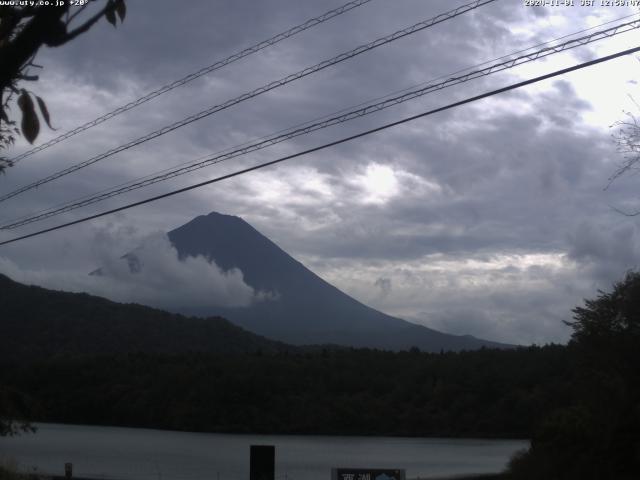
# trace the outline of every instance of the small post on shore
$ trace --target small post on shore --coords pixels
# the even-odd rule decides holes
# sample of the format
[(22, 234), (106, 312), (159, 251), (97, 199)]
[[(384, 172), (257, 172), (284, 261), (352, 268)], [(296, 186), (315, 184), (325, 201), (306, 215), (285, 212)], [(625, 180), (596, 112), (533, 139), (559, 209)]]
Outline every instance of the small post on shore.
[(250, 480), (274, 480), (275, 475), (275, 446), (271, 445), (250, 445)]
[(65, 478), (68, 480), (69, 480), (72, 478), (73, 472), (73, 464), (69, 462), (68, 462), (64, 464)]

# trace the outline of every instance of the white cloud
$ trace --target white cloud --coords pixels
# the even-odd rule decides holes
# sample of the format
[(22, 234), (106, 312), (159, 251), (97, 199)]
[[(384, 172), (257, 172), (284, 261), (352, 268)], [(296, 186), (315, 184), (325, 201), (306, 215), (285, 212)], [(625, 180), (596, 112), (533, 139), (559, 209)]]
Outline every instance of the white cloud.
[(254, 298), (254, 290), (244, 282), (242, 272), (236, 268), (224, 273), (214, 262), (201, 256), (178, 259), (177, 251), (171, 244), (166, 235), (160, 233), (146, 238), (140, 247), (133, 252), (139, 264), (139, 271), (133, 273), (125, 260), (113, 258), (101, 267), (103, 275), (98, 277), (95, 284), (96, 292), (121, 301), (133, 301), (144, 304), (168, 307), (173, 306), (205, 307), (214, 306), (248, 306)]
[(579, 267), (563, 253), (514, 253), (509, 254), (465, 256), (434, 254), (410, 261), (388, 261), (364, 262), (341, 259), (333, 262), (319, 261), (317, 271), (327, 280), (361, 301), (389, 314), (410, 320), (447, 333), (468, 334), (499, 341), (522, 344), (567, 341), (570, 332), (561, 320), (568, 320), (579, 296), (590, 297), (592, 285), (585, 283), (572, 283), (577, 291), (567, 292), (565, 286), (571, 284), (578, 272)]
[[(88, 271), (74, 271), (35, 269), (23, 269), (8, 258), (0, 257), (0, 271), (19, 282), (70, 291), (83, 291), (125, 303), (131, 302), (163, 308), (174, 307), (238, 307), (247, 306), (256, 301), (267, 301), (275, 297), (265, 292), (256, 292), (244, 282), (241, 270), (235, 269), (224, 272), (215, 263), (201, 256), (179, 259), (176, 249), (171, 245), (166, 235), (161, 233), (149, 235), (141, 241), (140, 247), (133, 251), (139, 268), (131, 270), (127, 261), (112, 252), (122, 242), (111, 242), (119, 236), (117, 232), (100, 230), (95, 237), (94, 257), (101, 270), (102, 275), (88, 275)], [(112, 248), (104, 247), (112, 244)]]
[(364, 204), (383, 205), (400, 196), (418, 196), (429, 197), (442, 191), (441, 186), (426, 178), (421, 177), (405, 170), (386, 164), (371, 162), (365, 167), (363, 172), (357, 173), (346, 181), (360, 192), (359, 201)]
[(362, 203), (382, 204), (386, 203), (392, 198), (399, 194), (400, 189), (399, 182), (394, 171), (390, 166), (376, 163), (372, 163), (366, 166), (364, 173), (358, 175), (353, 179), (353, 183), (362, 191)]

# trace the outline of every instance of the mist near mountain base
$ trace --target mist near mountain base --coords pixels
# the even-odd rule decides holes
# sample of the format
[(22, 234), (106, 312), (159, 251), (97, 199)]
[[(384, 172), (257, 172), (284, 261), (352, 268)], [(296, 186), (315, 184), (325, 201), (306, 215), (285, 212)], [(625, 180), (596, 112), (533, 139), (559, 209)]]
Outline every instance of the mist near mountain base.
[[(174, 307), (180, 305), (195, 307), (246, 307), (257, 301), (270, 300), (271, 296), (256, 291), (245, 283), (242, 272), (237, 267), (224, 272), (214, 261), (203, 256), (190, 256), (180, 259), (177, 251), (165, 234), (160, 232), (148, 235), (136, 241), (139, 246), (133, 251), (137, 268), (131, 268), (130, 261), (122, 256), (122, 230), (102, 229), (94, 234), (92, 250), (100, 274), (90, 275), (91, 268), (84, 271), (72, 271), (24, 269), (9, 259), (0, 256), (0, 271), (17, 281), (61, 290), (90, 293), (125, 303), (136, 303), (162, 308)], [(114, 253), (117, 248), (120, 254)]]

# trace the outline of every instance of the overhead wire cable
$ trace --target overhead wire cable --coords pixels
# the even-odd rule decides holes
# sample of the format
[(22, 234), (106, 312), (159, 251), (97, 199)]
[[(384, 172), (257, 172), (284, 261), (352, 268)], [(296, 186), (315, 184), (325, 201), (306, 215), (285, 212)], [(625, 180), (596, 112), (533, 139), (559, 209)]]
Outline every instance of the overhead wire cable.
[(9, 160), (14, 164), (23, 159), (59, 143), (80, 133), (103, 123), (121, 114), (139, 106), (159, 96), (205, 75), (278, 43), (282, 41), (372, 1), (373, 0), (354, 0), (334, 9), (328, 11), (323, 14), (308, 20), (287, 30), (211, 64), (172, 82), (158, 88), (137, 99), (119, 107), (103, 115), (70, 130)]
[[(86, 195), (70, 202), (66, 202), (43, 210), (14, 219), (11, 223), (2, 225), (0, 229), (6, 229), (13, 228), (49, 217), (104, 200), (113, 196), (140, 188), (217, 163), (245, 154), (250, 152), (239, 148), (246, 145), (250, 145), (251, 141), (236, 146), (227, 148), (211, 154), (203, 156), (198, 159), (183, 163), (175, 167), (171, 167), (158, 172), (105, 189), (93, 194)], [(629, 30), (620, 30), (625, 27), (638, 28), (638, 23), (631, 22), (603, 31), (597, 32), (590, 36), (585, 36), (545, 50), (514, 59), (518, 61), (524, 60), (531, 61), (539, 58), (542, 52), (545, 56), (589, 43), (604, 38), (609, 38), (614, 35), (628, 31)], [(334, 114), (350, 110), (343, 109), (333, 114), (324, 116), (277, 132), (269, 136), (261, 137), (257, 140), (269, 139), (267, 142), (258, 142), (262, 145), (251, 145), (251, 151), (267, 147), (293, 137), (290, 130), (299, 127), (309, 125), (315, 121), (327, 118)], [(505, 67), (498, 70), (496, 64), (485, 71), (486, 75), (508, 68), (514, 60), (498, 65)], [(442, 87), (453, 86), (452, 80), (459, 80), (457, 84), (474, 78), (463, 77), (448, 78), (449, 84)], [(274, 142), (273, 137), (282, 132), (289, 132), (286, 137)], [(531, 47), (512, 54), (500, 57), (497, 59), (507, 58), (521, 52), (530, 50), (536, 47)], [(594, 27), (558, 38), (560, 39), (595, 28)], [(215, 155), (224, 152), (231, 152), (230, 154), (221, 155), (211, 159), (211, 155)], [(453, 74), (470, 70), (476, 67), (468, 67)], [(192, 166), (202, 159), (206, 159), (203, 164)], [(368, 104), (379, 99), (375, 99), (355, 106)], [(555, 39), (535, 46), (551, 43), (559, 39)], [(328, 126), (319, 125), (313, 131)], [(407, 88), (393, 93), (404, 92), (410, 90)], [(389, 94), (379, 98), (385, 99), (394, 94)], [(482, 66), (491, 62), (487, 61), (478, 65)], [(403, 100), (396, 103), (413, 99), (409, 97)], [(311, 133), (302, 131), (297, 134)], [(437, 78), (446, 78), (448, 74)], [(422, 94), (431, 93), (428, 91), (423, 91)], [(390, 104), (382, 107), (386, 108), (394, 104)], [(172, 172), (167, 175), (161, 175), (166, 172)], [(231, 151), (237, 147), (239, 151)], [(188, 164), (188, 168), (180, 168)], [(479, 74), (478, 70), (472, 74)], [(606, 22), (605, 25), (613, 22)], [(23, 218), (27, 220), (22, 222)]]
[(227, 174), (205, 181), (142, 200), (75, 220), (0, 242), (0, 246), (6, 245), (88, 221), (150, 203), (182, 193), (261, 169), (338, 145), (382, 131), (421, 118), (458, 107), (542, 81), (605, 62), (640, 51), (640, 46), (638, 46), (609, 55), (519, 82), (494, 90), (405, 118), (315, 147)]
[(366, 52), (413, 34), (466, 13), (497, 0), (476, 0), (476, 1), (463, 5), (452, 10), (393, 33), (319, 63), (277, 80), (220, 104), (211, 107), (169, 125), (72, 166), (59, 171), (44, 178), (17, 189), (0, 197), (0, 202), (5, 201), (15, 196), (72, 173), (118, 153), (151, 140), (216, 113), (307, 76)]
[(216, 153), (227, 152), (210, 158), (211, 154), (203, 157), (203, 162), (194, 161), (188, 162), (176, 167), (166, 169), (153, 176), (154, 174), (107, 189), (39, 212), (21, 217), (1, 226), (0, 229), (11, 229), (98, 202), (117, 195), (153, 184), (249, 153), (304, 134), (375, 112), (438, 90), (482, 76), (504, 70), (508, 68), (580, 46), (640, 27), (640, 21), (627, 23), (555, 46), (526, 55), (459, 77), (453, 77), (444, 82), (421, 89), (399, 97), (336, 117), (314, 124), (307, 122), (299, 125), (307, 127), (295, 129), (283, 135), (274, 135), (259, 138), (267, 140), (253, 144), (246, 142), (240, 146), (249, 145), (245, 148), (231, 147)]
[[(438, 80), (456, 75), (506, 58), (577, 35), (639, 15), (638, 13), (627, 15), (549, 40), (529, 47), (458, 70), (454, 72), (438, 76), (417, 84), (356, 104), (341, 109), (304, 122), (299, 123), (266, 135), (246, 141), (242, 143), (200, 156), (196, 159), (185, 162), (130, 180), (121, 183), (81, 197), (74, 199), (73, 203), (143, 180), (169, 171), (179, 167), (196, 163), (209, 157), (236, 149), (254, 142), (265, 139), (314, 122), (319, 121), (344, 112), (408, 91)], [(11, 221), (17, 221), (69, 205), (70, 201), (65, 201), (51, 207), (29, 214), (17, 218)]]
[(505, 70), (600, 40), (640, 28), (640, 19), (638, 19), (565, 42), (509, 59), (478, 70), (473, 70), (463, 75), (451, 77), (441, 82), (428, 84), (416, 90), (409, 91), (382, 101), (335, 116), (322, 119), (314, 123), (307, 123), (281, 134), (276, 133), (271, 136), (263, 137), (254, 143), (247, 142), (238, 148), (233, 147), (212, 155), (205, 156), (203, 160), (191, 162), (171, 169), (166, 169), (154, 176), (147, 176), (137, 181), (127, 183), (33, 214), (13, 220), (0, 226), (0, 230), (9, 230), (93, 204), (107, 199), (216, 164), (269, 147), (287, 140), (380, 111), (385, 109), (458, 84)]
[[(75, 199), (74, 201), (84, 199), (117, 188), (134, 183), (140, 180), (146, 179), (158, 174), (163, 173), (178, 167), (195, 163), (208, 158), (214, 155), (220, 154), (278, 134), (322, 120), (338, 114), (394, 96), (400, 93), (406, 92), (441, 79), (454, 76), (470, 70), (475, 69), (487, 64), (508, 58), (521, 53), (543, 46), (589, 31), (629, 18), (638, 16), (640, 14), (630, 14), (552, 39), (526, 48), (461, 69), (451, 73), (441, 75), (408, 87), (403, 88), (375, 98), (349, 106), (319, 117), (287, 127), (263, 136), (242, 142), (242, 143), (200, 156), (196, 159), (187, 161), (119, 184)], [(41, 213), (57, 207), (67, 205), (70, 201), (66, 201), (49, 208), (36, 212)], [(25, 218), (31, 215), (31, 214), (18, 218), (20, 219)]]
[(464, 68), (451, 73), (441, 75), (408, 87), (403, 88), (390, 93), (337, 111), (305, 123), (309, 123), (318, 120), (361, 106), (380, 100), (391, 97), (404, 92), (409, 91), (441, 79), (454, 76), (470, 70), (476, 69), (490, 63), (509, 58), (522, 53), (583, 33), (630, 18), (640, 16), (639, 12), (627, 15), (561, 36), (547, 41), (536, 44), (526, 48)]

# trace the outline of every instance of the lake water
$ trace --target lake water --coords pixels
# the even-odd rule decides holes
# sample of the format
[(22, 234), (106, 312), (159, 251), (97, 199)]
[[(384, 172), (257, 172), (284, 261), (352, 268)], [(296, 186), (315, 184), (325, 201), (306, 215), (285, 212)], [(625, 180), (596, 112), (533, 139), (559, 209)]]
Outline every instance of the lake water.
[(528, 446), (527, 441), (501, 440), (318, 436), (246, 435), (191, 433), (143, 429), (47, 424), (39, 424), (36, 435), (23, 435), (12, 438), (0, 438), (0, 460), (16, 464), (21, 469), (63, 475), (65, 462), (73, 462), (74, 477), (138, 480), (249, 480), (249, 445), (276, 445), (276, 480), (330, 480), (331, 467), (406, 468), (407, 478), (434, 478), (472, 473), (492, 473), (502, 471), (513, 452)]

